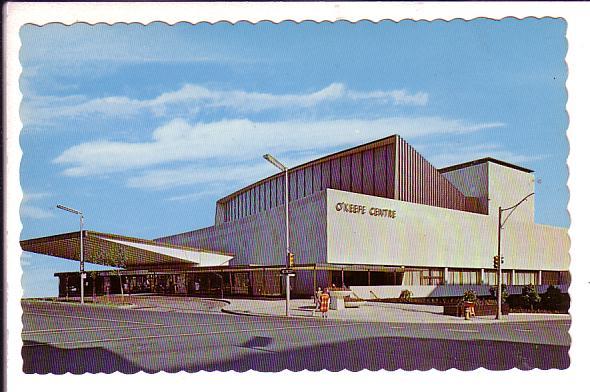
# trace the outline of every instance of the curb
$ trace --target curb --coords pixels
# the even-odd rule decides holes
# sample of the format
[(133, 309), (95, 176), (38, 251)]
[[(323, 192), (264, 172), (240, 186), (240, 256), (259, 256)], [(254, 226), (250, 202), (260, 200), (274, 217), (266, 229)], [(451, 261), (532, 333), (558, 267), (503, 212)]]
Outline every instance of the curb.
[(114, 309), (112, 308), (121, 309), (141, 309), (140, 307), (134, 304), (115, 304), (93, 303), (91, 302), (82, 304), (78, 302), (64, 301), (54, 301), (42, 299), (35, 299), (31, 301), (25, 298), (25, 301), (33, 304), (41, 302), (47, 304), (65, 306), (80, 307), (99, 308), (103, 308)]
[(258, 317), (273, 318), (291, 319), (294, 318), (301, 318), (301, 316), (292, 316), (288, 317), (283, 315), (276, 315), (260, 313), (254, 313), (243, 311), (235, 310), (231, 310), (223, 308), (221, 308), (221, 312), (223, 313), (242, 316)]
[[(312, 320), (321, 320), (321, 318), (312, 317), (296, 315), (292, 315), (288, 317), (285, 315), (278, 315), (263, 313), (253, 313), (245, 311), (233, 310), (222, 308), (221, 311), (223, 313), (242, 316), (260, 317), (269, 318), (291, 320), (295, 319)], [(338, 322), (340, 321), (347, 322), (353, 321), (358, 322), (359, 320), (332, 319), (331, 319), (329, 320)]]

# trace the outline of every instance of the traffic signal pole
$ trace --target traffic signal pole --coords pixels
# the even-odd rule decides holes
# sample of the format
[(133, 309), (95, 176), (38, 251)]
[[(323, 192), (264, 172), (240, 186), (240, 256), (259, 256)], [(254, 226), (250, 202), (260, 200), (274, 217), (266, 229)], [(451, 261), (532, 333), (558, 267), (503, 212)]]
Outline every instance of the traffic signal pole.
[[(501, 315), (502, 281), (502, 270), (501, 263), (502, 265), (501, 246), (501, 231), (506, 221), (511, 215), (517, 207), (525, 201), (531, 196), (534, 195), (534, 191), (526, 196), (516, 204), (514, 206), (504, 209), (500, 206), (498, 210), (499, 211), (498, 218), (498, 231), (497, 254), (498, 265), (497, 268), (498, 277), (497, 286), (497, 312), (496, 319), (499, 320), (501, 319)], [(510, 211), (503, 223), (502, 219), (502, 213), (505, 211)]]
[(496, 319), (499, 320), (501, 319), (501, 305), (502, 307), (501, 299), (502, 295), (501, 291), (502, 285), (502, 270), (501, 263), (502, 265), (501, 250), (501, 241), (502, 219), (502, 209), (503, 208), (499, 207), (498, 222), (498, 227), (497, 250), (497, 310)]
[[(290, 254), (289, 221), (289, 196), (288, 169), (285, 167), (284, 171), (285, 175), (285, 210), (286, 232), (286, 268), (290, 268)], [(286, 274), (285, 278), (286, 284), (286, 294), (285, 313), (288, 318), (290, 315), (290, 275)]]

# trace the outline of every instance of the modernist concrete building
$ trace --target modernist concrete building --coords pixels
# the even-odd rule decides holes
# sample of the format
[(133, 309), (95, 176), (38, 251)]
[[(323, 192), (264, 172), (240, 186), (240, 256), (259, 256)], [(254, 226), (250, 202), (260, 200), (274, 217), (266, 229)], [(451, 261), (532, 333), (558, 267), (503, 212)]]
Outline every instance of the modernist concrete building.
[[(347, 285), (359, 297), (397, 297), (402, 289), (410, 289), (416, 297), (460, 295), (468, 285), (486, 294), (489, 286), (496, 284), (497, 274), (493, 267), (493, 257), (497, 252), (498, 207), (511, 207), (525, 196), (534, 192), (535, 180), (532, 170), (491, 158), (485, 158), (445, 168), (435, 168), (401, 137), (395, 135), (309, 162), (289, 170), (290, 247), (295, 256), (296, 276), (291, 280), (294, 295), (308, 296), (318, 287)], [(230, 194), (217, 202), (215, 224), (206, 228), (147, 241), (89, 232), (88, 236), (103, 238), (95, 244), (95, 253), (110, 248), (109, 257), (93, 257), (90, 245), (86, 261), (126, 267), (126, 271), (101, 274), (106, 278), (98, 284), (103, 292), (106, 282), (122, 291), (124, 276), (129, 288), (139, 285), (141, 290), (186, 294), (210, 293), (216, 290), (231, 294), (256, 295), (281, 295), (283, 284), (279, 271), (285, 264), (285, 206), (284, 173), (278, 173)], [(512, 212), (503, 229), (502, 253), (504, 257), (502, 281), (512, 287), (531, 283), (539, 285), (567, 285), (569, 281), (569, 239), (566, 229), (537, 224), (534, 220), (534, 195)], [(22, 249), (47, 254), (50, 246), (56, 256), (76, 259), (76, 233), (66, 234), (61, 245), (52, 237), (23, 241)], [(69, 293), (67, 278), (74, 287), (78, 280), (71, 274), (57, 274), (60, 278), (61, 295)], [(196, 261), (197, 256), (212, 260), (205, 264)], [(125, 263), (118, 260), (117, 254), (126, 255)]]

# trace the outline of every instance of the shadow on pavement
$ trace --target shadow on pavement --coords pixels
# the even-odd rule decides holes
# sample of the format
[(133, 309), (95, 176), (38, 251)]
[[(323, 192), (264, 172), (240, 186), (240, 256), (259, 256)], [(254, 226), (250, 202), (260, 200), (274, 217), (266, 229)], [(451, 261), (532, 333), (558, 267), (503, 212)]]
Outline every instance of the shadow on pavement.
[(94, 373), (112, 373), (118, 371), (125, 373), (136, 373), (143, 369), (115, 353), (109, 350), (97, 347), (89, 348), (65, 349), (60, 348), (47, 344), (28, 340), (24, 340), (22, 351), (23, 365), (23, 372), (29, 374), (63, 374), (69, 372), (73, 374), (82, 374), (87, 372)]
[(219, 347), (219, 357), (207, 357), (186, 353), (165, 353), (156, 360), (150, 356), (138, 357), (134, 363), (112, 351), (101, 348), (64, 349), (27, 340), (22, 350), (24, 373), (54, 374), (73, 373), (111, 373), (117, 371), (124, 373), (135, 373), (142, 370), (151, 373), (161, 370), (172, 372), (184, 371), (193, 372), (201, 370), (242, 371), (253, 370), (265, 372), (273, 372), (288, 369), (294, 371), (308, 370), (315, 371), (326, 369), (331, 371), (350, 370), (427, 370), (431, 369), (446, 370), (452, 368), (463, 370), (472, 370), (482, 367), (492, 370), (503, 370), (515, 368), (525, 370), (536, 369), (565, 369), (570, 365), (569, 346), (531, 344), (482, 340), (458, 340), (392, 337), (369, 338), (309, 346), (280, 351), (273, 347), (271, 338), (255, 337), (238, 346), (225, 346), (229, 351), (224, 353), (224, 347)]
[(412, 370), (446, 369), (472, 370), (482, 367), (491, 370), (503, 370), (515, 368), (525, 370), (536, 369), (566, 369), (570, 363), (568, 346), (529, 344), (522, 343), (475, 340), (468, 341), (435, 339), (391, 337), (392, 338), (371, 338), (305, 347), (286, 351), (268, 352), (253, 351), (242, 355), (234, 356), (231, 360), (219, 361), (212, 359), (206, 367), (187, 367), (173, 371), (222, 370), (246, 371), (251, 369), (266, 372), (280, 371), (286, 369), (294, 371), (309, 370), (313, 371), (326, 369), (332, 371), (348, 370), (357, 371), (365, 369), (372, 370), (395, 370), (399, 369)]

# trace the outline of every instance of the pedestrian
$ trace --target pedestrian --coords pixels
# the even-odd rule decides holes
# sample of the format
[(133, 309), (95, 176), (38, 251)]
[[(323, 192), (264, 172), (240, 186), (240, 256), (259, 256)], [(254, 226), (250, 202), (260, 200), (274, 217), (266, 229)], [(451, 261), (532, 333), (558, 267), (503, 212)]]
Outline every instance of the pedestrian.
[(314, 298), (313, 296), (314, 302), (314, 308), (313, 313), (319, 312), (320, 306), (320, 297), (322, 293), (322, 291), (321, 287), (318, 287), (317, 291), (314, 292)]
[(322, 315), (322, 318), (327, 318), (327, 313), (329, 308), (330, 298), (329, 294), (327, 289), (324, 289), (324, 290), (320, 297), (320, 311)]

